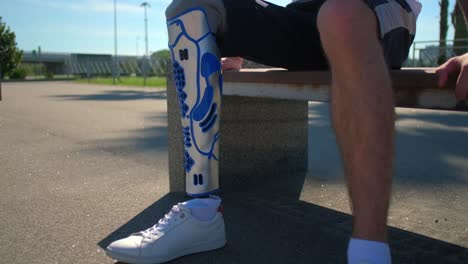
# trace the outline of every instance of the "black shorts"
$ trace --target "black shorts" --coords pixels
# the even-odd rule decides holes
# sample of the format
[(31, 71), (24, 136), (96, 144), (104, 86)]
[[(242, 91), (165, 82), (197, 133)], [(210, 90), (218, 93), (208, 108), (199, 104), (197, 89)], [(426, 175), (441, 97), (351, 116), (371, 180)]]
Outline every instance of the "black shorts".
[[(294, 70), (321, 70), (328, 69), (328, 63), (323, 50), (317, 26), (317, 17), (320, 7), (327, 0), (313, 0), (305, 2), (293, 3), (287, 6), (283, 7), (268, 3), (268, 7), (261, 6), (254, 0), (223, 0), (226, 10), (226, 30), (217, 37), (222, 56), (227, 57), (238, 56), (267, 65)], [(412, 11), (405, 0), (366, 0), (367, 4), (375, 12), (379, 25), (380, 40), (383, 48), (386, 61), (390, 68), (398, 69), (406, 59), (410, 47), (414, 39), (416, 16)]]

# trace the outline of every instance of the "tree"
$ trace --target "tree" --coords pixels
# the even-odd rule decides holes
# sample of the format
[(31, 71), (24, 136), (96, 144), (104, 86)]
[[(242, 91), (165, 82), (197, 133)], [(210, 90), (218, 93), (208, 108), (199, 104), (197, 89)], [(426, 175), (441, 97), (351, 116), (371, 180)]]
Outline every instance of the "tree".
[(151, 56), (151, 59), (155, 73), (158, 76), (166, 76), (168, 68), (171, 64), (171, 56), (169, 50), (165, 49), (154, 52)]
[(21, 60), (22, 60), (23, 52), (17, 48), (16, 37), (15, 33), (11, 31), (9, 27), (3, 22), (0, 16), (0, 81), (3, 76), (10, 75), (18, 66)]
[(460, 47), (458, 48), (454, 48), (454, 52), (456, 55), (460, 55), (466, 53), (468, 50), (468, 36), (468, 27), (466, 21), (465, 21), (460, 2), (456, 3), (455, 4), (454, 9), (451, 15), (452, 19), (452, 23), (454, 27), (455, 32), (454, 35), (454, 47)]
[(442, 0), (439, 2), (440, 8), (440, 20), (439, 29), (440, 27), (439, 36), (439, 48), (438, 65), (443, 64), (446, 60), (446, 40), (448, 28), (448, 7), (449, 3), (448, 0)]

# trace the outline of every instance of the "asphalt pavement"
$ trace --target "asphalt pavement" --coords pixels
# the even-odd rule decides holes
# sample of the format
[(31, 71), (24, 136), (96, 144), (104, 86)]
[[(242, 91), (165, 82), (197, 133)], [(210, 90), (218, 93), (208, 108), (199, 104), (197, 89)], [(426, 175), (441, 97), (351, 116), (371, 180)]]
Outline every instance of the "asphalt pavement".
[[(27, 82), (3, 84), (3, 99), (0, 103), (0, 263), (17, 264), (28, 263), (113, 263), (102, 250), (111, 242), (152, 225), (174, 204), (185, 199), (184, 194), (168, 192), (166, 91), (160, 88), (119, 87), (77, 84), (66, 82)], [(254, 187), (223, 193), (228, 244), (220, 250), (180, 258), (171, 263), (343, 263), (351, 224), (349, 205), (340, 161), (326, 103), (309, 103), (309, 172), (304, 175), (292, 175)], [(395, 173), (392, 203), (389, 218), (392, 251), (394, 263), (468, 263), (468, 113), (398, 108)]]

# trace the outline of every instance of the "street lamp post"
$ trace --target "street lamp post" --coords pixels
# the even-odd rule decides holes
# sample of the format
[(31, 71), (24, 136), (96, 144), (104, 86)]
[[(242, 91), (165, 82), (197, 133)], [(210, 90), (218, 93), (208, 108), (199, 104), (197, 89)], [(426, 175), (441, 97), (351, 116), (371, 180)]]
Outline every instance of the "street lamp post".
[(148, 59), (148, 32), (147, 13), (147, 8), (151, 7), (149, 6), (151, 5), (147, 2), (143, 2), (140, 6), (144, 8), (145, 24), (145, 38), (146, 50), (144, 62), (144, 85), (145, 87), (147, 83), (147, 70), (149, 62)]
[(116, 83), (116, 77), (119, 77), (120, 74), (118, 60), (117, 53), (118, 55), (117, 36), (117, 5), (116, 1), (118, 0), (114, 0), (114, 46), (115, 50), (114, 55), (114, 62), (113, 81), (114, 86)]
[(140, 37), (138, 35), (136, 38), (136, 55), (137, 59), (139, 55), (139, 41)]

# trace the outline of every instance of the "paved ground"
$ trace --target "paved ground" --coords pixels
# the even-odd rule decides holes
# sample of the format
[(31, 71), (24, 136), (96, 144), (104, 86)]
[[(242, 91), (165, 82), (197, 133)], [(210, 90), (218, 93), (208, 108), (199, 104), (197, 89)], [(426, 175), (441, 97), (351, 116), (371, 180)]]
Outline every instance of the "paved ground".
[[(174, 203), (185, 198), (180, 194), (167, 194), (167, 143), (165, 91), (156, 89), (124, 88), (43, 82), (39, 83), (10, 83), (3, 86), (3, 100), (0, 107), (0, 263), (112, 263), (101, 250), (113, 240), (151, 225)], [(265, 183), (254, 192), (244, 190), (225, 194), (228, 245), (221, 250), (180, 258), (173, 263), (342, 263), (350, 230), (350, 219), (347, 199), (333, 134), (330, 128), (326, 104), (310, 103), (310, 172), (306, 175), (291, 175), (286, 182)], [(391, 241), (395, 263), (468, 263), (468, 113), (398, 109), (396, 175), (390, 220), (391, 227)]]

